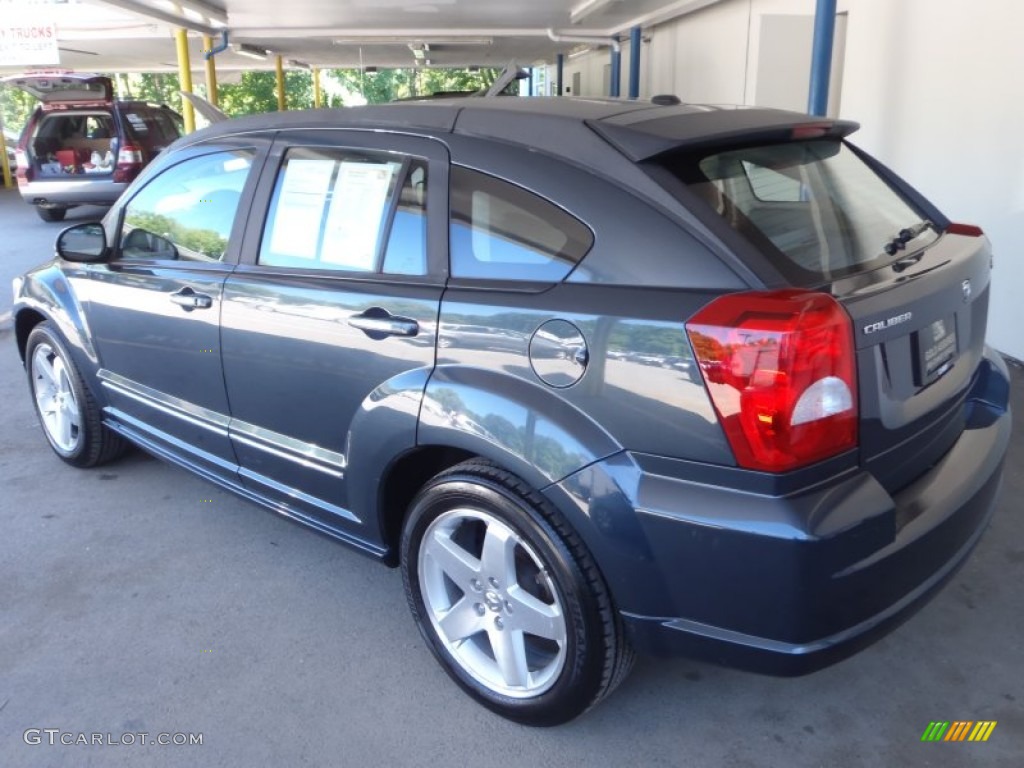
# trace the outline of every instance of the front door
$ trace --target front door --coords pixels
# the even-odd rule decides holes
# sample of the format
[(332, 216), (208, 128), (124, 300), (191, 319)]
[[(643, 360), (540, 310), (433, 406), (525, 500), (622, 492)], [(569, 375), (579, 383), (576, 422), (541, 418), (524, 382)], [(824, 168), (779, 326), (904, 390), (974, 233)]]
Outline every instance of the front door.
[(233, 225), (250, 183), (250, 171), (261, 152), (249, 139), (241, 145), (198, 149), (153, 177), (107, 218), (115, 255), (109, 262), (88, 266), (76, 288), (90, 306), (89, 317), (100, 365), (99, 375), (107, 400), (105, 417), (156, 452), (184, 461), (198, 470), (235, 481), (236, 462), (227, 433), (229, 412), (221, 364), (219, 322), (224, 282), (231, 271), (242, 229)]
[[(415, 421), (421, 395), (434, 363), (437, 315), (444, 282), (446, 255), (443, 229), (427, 219), (447, 212), (447, 151), (432, 140), (337, 131), (312, 131), (275, 141), (256, 195), (241, 264), (225, 283), (222, 328), (224, 371), (232, 415), (230, 431), (243, 483), (288, 512), (360, 540), (372, 539), (375, 532), (362, 529), (359, 505), (352, 502), (348, 472), (360, 441), (386, 441), (393, 452), (415, 445)], [(407, 418), (389, 421), (396, 434), (384, 435), (371, 412), (395, 407), (383, 400), (397, 393)]]

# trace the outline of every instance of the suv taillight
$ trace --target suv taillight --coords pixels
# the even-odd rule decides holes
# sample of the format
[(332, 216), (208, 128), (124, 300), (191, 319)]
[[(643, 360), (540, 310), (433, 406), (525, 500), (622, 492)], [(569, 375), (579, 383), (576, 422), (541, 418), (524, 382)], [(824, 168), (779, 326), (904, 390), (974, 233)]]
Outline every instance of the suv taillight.
[(117, 161), (118, 165), (124, 165), (141, 164), (143, 161), (142, 150), (132, 145), (127, 145), (119, 149)]
[(132, 181), (140, 172), (142, 168), (143, 156), (141, 149), (132, 145), (127, 145), (120, 148), (118, 152), (117, 161), (113, 176), (113, 181), (120, 183), (127, 183)]
[(785, 472), (838, 454), (857, 446), (857, 394), (852, 321), (839, 303), (828, 294), (791, 289), (766, 292), (746, 292), (723, 296), (701, 309), (685, 326), (716, 411), (740, 467), (769, 472)]
[(14, 154), (16, 167), (21, 170), (27, 170), (29, 167), (27, 152), (21, 149), (16, 149)]

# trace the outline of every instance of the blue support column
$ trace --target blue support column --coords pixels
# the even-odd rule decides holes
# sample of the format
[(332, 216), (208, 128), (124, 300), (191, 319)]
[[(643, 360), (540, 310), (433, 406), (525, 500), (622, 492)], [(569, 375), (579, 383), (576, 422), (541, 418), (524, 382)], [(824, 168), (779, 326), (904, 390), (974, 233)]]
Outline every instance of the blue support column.
[(564, 94), (563, 84), (564, 64), (564, 54), (557, 54), (556, 59), (556, 95), (560, 97)]
[(827, 112), (836, 16), (836, 0), (817, 0), (813, 39), (808, 106), (808, 113), (824, 116)]
[(609, 90), (609, 97), (617, 99), (620, 95), (621, 67), (621, 51), (614, 48), (611, 49), (611, 60)]
[(528, 96), (534, 96), (534, 70), (531, 66), (528, 70)]
[(630, 35), (630, 64), (629, 87), (629, 99), (636, 99), (639, 97), (640, 85), (640, 57), (642, 41), (641, 34), (641, 27), (637, 26), (631, 28)]

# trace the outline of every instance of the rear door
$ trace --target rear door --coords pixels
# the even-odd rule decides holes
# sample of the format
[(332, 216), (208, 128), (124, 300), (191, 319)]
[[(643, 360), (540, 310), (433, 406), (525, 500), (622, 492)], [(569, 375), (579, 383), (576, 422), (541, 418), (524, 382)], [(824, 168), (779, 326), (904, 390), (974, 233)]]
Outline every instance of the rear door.
[(951, 225), (926, 202), (883, 178), (863, 154), (839, 140), (829, 138), (721, 148), (678, 154), (658, 162), (686, 183), (702, 204), (746, 241), (745, 261), (761, 275), (774, 273), (781, 284), (826, 291), (840, 299), (853, 320), (859, 382), (861, 459), (886, 488), (895, 492), (927, 470), (953, 443), (964, 427), (963, 402), (983, 353), (991, 256), (987, 240), (973, 228)]
[(415, 445), (415, 413), (434, 362), (437, 315), (446, 275), (447, 152), (442, 144), (428, 139), (348, 131), (310, 131), (285, 134), (275, 142), (250, 218), (242, 263), (226, 282), (221, 332), (225, 379), (232, 412), (231, 438), (244, 484), (305, 519), (316, 519), (335, 530), (357, 530), (359, 521), (350, 509), (347, 476), (355, 424), (391, 391), (402, 391), (404, 405), (413, 416), (409, 430), (397, 436), (393, 451)]

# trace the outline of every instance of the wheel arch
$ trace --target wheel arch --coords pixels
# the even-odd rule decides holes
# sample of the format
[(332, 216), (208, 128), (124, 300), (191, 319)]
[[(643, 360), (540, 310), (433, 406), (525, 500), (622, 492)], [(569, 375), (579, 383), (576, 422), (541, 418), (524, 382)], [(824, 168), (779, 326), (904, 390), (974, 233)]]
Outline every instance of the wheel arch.
[(15, 317), (15, 336), (18, 352), (23, 365), (25, 362), (25, 354), (29, 335), (36, 326), (46, 321), (47, 317), (42, 313), (35, 309), (28, 308), (20, 310)]
[[(48, 322), (57, 329), (89, 379), (99, 362), (91, 340), (86, 319), (72, 281), (60, 262), (51, 262), (14, 280), (14, 312), (17, 345), (23, 362), (28, 337), (34, 327), (42, 322)], [(72, 265), (72, 270), (77, 272), (82, 269), (79, 265)]]
[(399, 545), (403, 528), (413, 499), (428, 481), (441, 472), (467, 460), (480, 457), (461, 449), (443, 445), (418, 446), (395, 459), (383, 472), (377, 495), (377, 514), (381, 538), (387, 549), (384, 561), (389, 567), (397, 567), (399, 563)]

